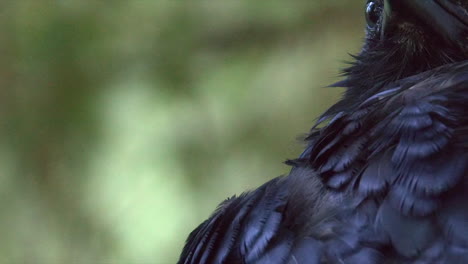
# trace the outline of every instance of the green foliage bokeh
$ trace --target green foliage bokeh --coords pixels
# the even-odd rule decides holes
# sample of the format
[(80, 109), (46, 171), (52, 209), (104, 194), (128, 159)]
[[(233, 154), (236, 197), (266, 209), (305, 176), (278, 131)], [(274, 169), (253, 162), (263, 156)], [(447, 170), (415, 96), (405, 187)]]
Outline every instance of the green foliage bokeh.
[(322, 88), (338, 79), (339, 73), (350, 53), (358, 52), (363, 33), (362, 1), (343, 0), (287, 1), (210, 0), (190, 1), (174, 0), (86, 1), (64, 0), (19, 0), (0, 3), (0, 194), (0, 232), (3, 242), (0, 251), (0, 263), (175, 263), (189, 232), (208, 216), (218, 203), (229, 196), (253, 188), (274, 177), (287, 173), (288, 169), (282, 162), (299, 154), (302, 147), (297, 138), (306, 133), (320, 113), (338, 99), (341, 91), (335, 88)]

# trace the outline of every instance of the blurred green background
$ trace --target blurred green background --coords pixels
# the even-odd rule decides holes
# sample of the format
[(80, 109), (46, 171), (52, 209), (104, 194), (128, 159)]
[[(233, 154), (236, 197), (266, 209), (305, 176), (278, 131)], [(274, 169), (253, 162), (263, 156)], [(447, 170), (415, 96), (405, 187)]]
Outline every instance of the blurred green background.
[(172, 0), (89, 1), (67, 0), (10, 0), (0, 2), (0, 234), (1, 238), (0, 263), (62, 264), (67, 263), (175, 263), (188, 233), (210, 214), (219, 202), (235, 193), (254, 188), (267, 180), (287, 172), (289, 168), (281, 163), (286, 159), (296, 157), (303, 147), (297, 138), (306, 133), (318, 115), (340, 97), (341, 90), (321, 88), (336, 80), (350, 53), (358, 52), (363, 34), (363, 1), (347, 0), (307, 0), (289, 1), (209, 0), (192, 1)]

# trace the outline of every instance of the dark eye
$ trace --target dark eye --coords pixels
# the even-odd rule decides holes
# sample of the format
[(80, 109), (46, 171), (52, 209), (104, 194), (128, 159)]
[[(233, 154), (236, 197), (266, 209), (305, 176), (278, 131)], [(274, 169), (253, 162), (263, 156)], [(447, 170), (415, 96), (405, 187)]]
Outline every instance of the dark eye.
[(377, 5), (375, 1), (369, 1), (366, 6), (366, 18), (367, 24), (371, 27), (375, 26), (379, 19), (379, 11)]

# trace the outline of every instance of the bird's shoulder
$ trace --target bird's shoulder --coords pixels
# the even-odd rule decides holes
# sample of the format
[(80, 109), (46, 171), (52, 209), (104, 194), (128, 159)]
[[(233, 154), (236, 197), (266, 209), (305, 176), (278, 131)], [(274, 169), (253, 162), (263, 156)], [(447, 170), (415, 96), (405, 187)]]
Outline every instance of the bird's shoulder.
[(178, 263), (304, 263), (319, 264), (325, 258), (324, 241), (334, 234), (333, 226), (338, 226), (338, 208), (343, 205), (339, 200), (328, 194), (318, 177), (309, 169), (300, 168), (292, 172), (287, 176), (278, 177), (266, 183), (255, 190), (228, 199), (221, 203), (211, 217), (198, 226), (189, 236), (180, 259)]

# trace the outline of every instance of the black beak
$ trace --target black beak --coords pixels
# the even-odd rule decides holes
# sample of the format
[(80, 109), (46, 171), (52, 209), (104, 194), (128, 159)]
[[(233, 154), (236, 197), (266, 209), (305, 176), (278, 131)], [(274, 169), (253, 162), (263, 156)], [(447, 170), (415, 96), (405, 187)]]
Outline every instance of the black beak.
[(422, 23), (426, 26), (432, 28), (434, 32), (442, 37), (446, 41), (453, 43), (457, 43), (464, 42), (464, 39), (468, 30), (468, 14), (464, 7), (455, 4), (447, 0), (384, 0), (384, 9), (382, 33), (382, 39), (385, 35), (385, 31), (396, 22), (407, 19), (416, 20)]

